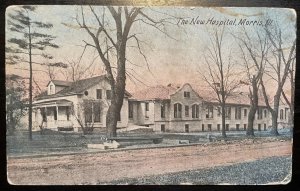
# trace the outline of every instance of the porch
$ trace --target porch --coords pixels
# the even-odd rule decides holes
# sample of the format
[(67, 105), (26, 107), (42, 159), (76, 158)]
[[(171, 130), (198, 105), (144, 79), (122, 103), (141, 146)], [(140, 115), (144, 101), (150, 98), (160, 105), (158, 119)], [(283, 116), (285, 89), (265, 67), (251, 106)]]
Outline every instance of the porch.
[(39, 129), (41, 128), (39, 127), (55, 130), (62, 130), (66, 131), (67, 130), (72, 131), (74, 130), (73, 125), (73, 123), (71, 119), (72, 106), (72, 102), (68, 100), (57, 100), (53, 101), (47, 101), (33, 104), (33, 108), (35, 111), (35, 118), (34, 125)]

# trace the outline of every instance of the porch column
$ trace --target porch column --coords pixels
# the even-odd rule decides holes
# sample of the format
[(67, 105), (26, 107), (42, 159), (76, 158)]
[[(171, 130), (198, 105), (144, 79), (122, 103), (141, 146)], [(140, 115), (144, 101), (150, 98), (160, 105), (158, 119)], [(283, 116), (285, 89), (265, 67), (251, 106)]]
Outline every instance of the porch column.
[(46, 106), (44, 107), (45, 109), (46, 122), (48, 122), (48, 116), (47, 111), (47, 107)]
[(57, 122), (59, 120), (58, 115), (59, 117), (58, 112), (58, 106), (56, 104), (56, 112)]

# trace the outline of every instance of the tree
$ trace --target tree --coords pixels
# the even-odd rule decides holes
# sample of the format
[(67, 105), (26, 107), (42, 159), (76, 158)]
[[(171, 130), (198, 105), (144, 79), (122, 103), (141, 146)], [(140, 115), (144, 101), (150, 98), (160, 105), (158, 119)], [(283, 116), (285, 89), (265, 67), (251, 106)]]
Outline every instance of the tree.
[[(166, 19), (162, 19), (157, 21), (146, 14), (144, 12), (143, 8), (139, 7), (134, 7), (130, 8), (126, 7), (119, 7), (115, 8), (110, 6), (101, 8), (101, 13), (97, 13), (94, 7), (89, 6), (89, 10), (98, 26), (90, 26), (85, 19), (83, 7), (81, 7), (81, 18), (77, 15), (76, 19), (79, 26), (86, 31), (89, 36), (91, 37), (92, 43), (85, 42), (85, 48), (88, 46), (94, 48), (97, 52), (101, 60), (105, 67), (106, 73), (111, 89), (111, 103), (108, 109), (106, 117), (107, 137), (113, 137), (117, 136), (116, 127), (118, 118), (123, 102), (126, 83), (126, 63), (131, 63), (126, 56), (126, 52), (129, 40), (135, 40), (137, 50), (144, 58), (147, 64), (148, 64), (145, 54), (141, 50), (140, 44), (141, 42), (138, 37), (139, 33), (131, 34), (131, 30), (134, 23), (139, 22), (143, 24), (149, 25), (169, 36), (164, 30), (164, 24), (169, 21)], [(115, 59), (111, 59), (108, 55), (115, 54)]]
[(247, 76), (246, 84), (250, 85), (249, 90), (250, 108), (248, 116), (248, 124), (246, 134), (248, 136), (254, 136), (254, 130), (253, 125), (255, 117), (256, 112), (258, 108), (258, 101), (259, 97), (258, 97), (260, 81), (263, 75), (266, 62), (266, 58), (267, 58), (270, 47), (268, 39), (264, 32), (257, 31), (252, 31), (252, 36), (249, 35), (244, 27), (243, 35), (233, 35), (239, 42), (239, 47), (242, 54), (242, 58)]
[[(279, 135), (277, 130), (278, 124), (277, 122), (278, 118), (278, 114), (279, 108), (280, 98), (282, 94), (284, 85), (287, 78), (291, 69), (291, 65), (295, 59), (296, 49), (296, 41), (295, 37), (289, 45), (286, 37), (282, 38), (282, 29), (276, 24), (272, 27), (266, 27), (265, 30), (268, 37), (272, 45), (272, 58), (268, 57), (267, 60), (268, 65), (275, 75), (276, 76), (270, 76), (276, 83), (275, 93), (273, 103), (273, 108), (271, 107), (264, 82), (263, 80), (260, 81), (261, 83), (263, 95), (268, 109), (272, 116), (272, 125), (271, 134), (276, 136)], [(290, 34), (288, 34), (288, 37), (291, 37)]]
[(94, 73), (95, 71), (93, 67), (94, 63), (94, 59), (92, 63), (87, 66), (81, 64), (80, 61), (76, 61), (72, 60), (67, 62), (67, 67), (60, 70), (66, 80), (67, 81), (71, 81), (75, 82), (82, 79), (88, 78), (94, 76)]
[(283, 89), (282, 94), (282, 95), (285, 101), (288, 105), (290, 110), (289, 117), (289, 123), (291, 127), (291, 131), (293, 130), (294, 122), (294, 106), (295, 94), (294, 96), (295, 90), (295, 57), (291, 63), (291, 65), (289, 71), (289, 75), (288, 75), (290, 82), (290, 100)]
[(47, 47), (58, 48), (58, 44), (57, 46), (53, 41), (56, 37), (42, 32), (38, 32), (41, 31), (52, 28), (54, 26), (51, 24), (32, 20), (32, 15), (36, 8), (35, 6), (21, 6), (12, 13), (8, 13), (8, 25), (11, 32), (16, 33), (13, 37), (8, 39), (9, 47), (6, 47), (6, 63), (9, 64), (29, 63), (29, 103), (28, 108), (29, 116), (28, 120), (29, 132), (29, 139), (32, 140), (32, 93), (33, 71), (33, 64), (36, 64), (45, 65), (33, 59), (39, 56), (39, 57), (43, 58), (52, 59), (53, 57), (49, 55), (44, 53), (44, 51)]
[[(100, 122), (101, 118), (101, 112), (103, 108), (103, 103), (99, 100), (90, 99), (86, 99), (81, 102), (74, 106), (74, 104), (71, 108), (71, 114), (73, 115), (80, 126), (82, 130), (83, 134), (90, 134), (93, 132), (94, 128), (94, 123), (96, 122)], [(77, 109), (74, 108), (77, 107)]]
[(21, 76), (15, 75), (7, 75), (6, 78), (6, 102), (7, 100), (6, 107), (6, 115), (7, 127), (7, 131), (9, 135), (13, 135), (19, 123), (21, 118), (26, 115), (27, 111), (26, 104), (24, 99), (24, 95), (26, 94), (24, 78), (23, 80)]
[(207, 47), (207, 51), (204, 55), (205, 61), (206, 61), (207, 71), (201, 70), (199, 72), (203, 79), (208, 85), (215, 93), (217, 97), (217, 100), (221, 107), (222, 121), (222, 137), (226, 137), (225, 127), (226, 113), (225, 109), (226, 105), (226, 101), (229, 96), (233, 96), (234, 92), (240, 85), (240, 81), (236, 77), (236, 72), (234, 69), (234, 64), (231, 59), (231, 55), (228, 56), (228, 60), (226, 62), (224, 58), (224, 52), (223, 48), (224, 26), (221, 31), (215, 30), (213, 34), (210, 35), (210, 47)]

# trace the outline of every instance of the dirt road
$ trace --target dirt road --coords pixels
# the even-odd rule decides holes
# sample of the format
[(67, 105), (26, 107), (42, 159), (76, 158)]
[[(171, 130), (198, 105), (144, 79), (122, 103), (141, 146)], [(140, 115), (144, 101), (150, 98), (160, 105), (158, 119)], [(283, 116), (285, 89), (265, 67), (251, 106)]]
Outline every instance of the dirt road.
[(255, 160), (273, 156), (289, 156), (292, 152), (292, 143), (289, 141), (259, 142), (253, 143), (250, 141), (242, 144), (238, 143), (215, 145), (200, 145), (183, 147), (169, 148), (148, 149), (102, 153), (44, 157), (38, 158), (26, 158), (20, 159), (9, 158), (7, 164), (9, 181), (13, 184), (53, 184), (57, 185), (68, 184), (97, 184), (125, 178), (133, 178), (151, 175), (157, 175), (174, 172), (178, 172), (188, 170), (201, 169), (214, 167)]

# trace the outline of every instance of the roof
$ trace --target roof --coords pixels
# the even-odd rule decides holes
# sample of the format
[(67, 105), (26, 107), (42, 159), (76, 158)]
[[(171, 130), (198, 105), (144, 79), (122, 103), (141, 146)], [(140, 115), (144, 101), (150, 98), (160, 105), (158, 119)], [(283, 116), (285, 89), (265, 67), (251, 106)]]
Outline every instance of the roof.
[[(49, 95), (44, 96), (37, 99), (44, 99), (58, 97), (64, 96), (81, 94), (86, 90), (91, 87), (103, 80), (108, 78), (105, 76), (107, 75), (99, 75), (101, 76), (97, 76), (80, 80), (79, 80), (75, 82), (69, 82), (70, 84), (65, 88), (55, 94)], [(125, 90), (125, 95), (127, 96), (131, 96), (131, 94)], [(67, 82), (65, 81), (59, 81), (62, 82)]]
[(171, 86), (167, 86), (157, 85), (159, 86), (150, 87), (136, 92), (132, 94), (131, 100), (132, 99), (144, 101), (149, 100), (163, 100), (170, 99), (170, 95), (174, 93), (176, 90), (177, 89)]
[(49, 81), (49, 82), (47, 85), (48, 87), (49, 84), (51, 82), (57, 86), (63, 86), (67, 87), (71, 85), (72, 83), (73, 82), (58, 80), (53, 80)]
[[(165, 100), (170, 99), (170, 95), (174, 94), (184, 86), (187, 84), (191, 86), (193, 90), (197, 93), (199, 97), (203, 98), (203, 101), (213, 103), (218, 103), (217, 96), (215, 92), (209, 87), (205, 86), (202, 86), (192, 85), (188, 83), (184, 83), (181, 88), (177, 88), (181, 86), (177, 85), (174, 88), (174, 86), (169, 84), (168, 86), (164, 86), (160, 85), (152, 87), (147, 88), (133, 93), (131, 99), (140, 100), (138, 101), (159, 100)], [(227, 104), (233, 104), (250, 105), (250, 100), (247, 92), (238, 92), (233, 95), (228, 97), (226, 101)], [(261, 106), (266, 106), (266, 105), (263, 98), (260, 94), (259, 97), (259, 101), (258, 105)]]
[(61, 99), (59, 100), (43, 101), (44, 102), (35, 103), (34, 102), (33, 107), (44, 106), (54, 106), (52, 105), (59, 106), (67, 106), (72, 104), (72, 102), (68, 100), (64, 99)]
[(71, 93), (76, 94), (81, 93), (90, 87), (96, 84), (102, 80), (106, 78), (105, 74), (100, 76), (98, 76), (90, 78), (79, 80), (74, 82), (69, 86), (62, 90), (56, 93), (58, 94), (62, 94)]
[[(209, 87), (205, 86), (197, 86), (193, 88), (198, 94), (201, 97), (207, 102), (217, 103), (218, 101), (216, 92)], [(241, 92), (235, 92), (234, 94), (227, 97), (226, 102), (228, 104), (233, 104), (250, 105), (249, 93), (247, 92), (239, 91)], [(258, 105), (261, 106), (266, 106), (265, 102), (262, 95), (260, 94), (259, 93)]]

